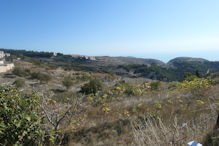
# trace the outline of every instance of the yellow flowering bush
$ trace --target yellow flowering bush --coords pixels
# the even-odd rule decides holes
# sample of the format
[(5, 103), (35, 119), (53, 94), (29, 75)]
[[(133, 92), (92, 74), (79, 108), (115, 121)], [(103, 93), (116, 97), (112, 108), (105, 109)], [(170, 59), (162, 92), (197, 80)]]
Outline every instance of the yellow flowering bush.
[(124, 84), (120, 84), (116, 85), (115, 91), (116, 90), (118, 94), (119, 95), (120, 95), (124, 93), (130, 96), (132, 95), (135, 96), (139, 96), (143, 94), (143, 91), (141, 86), (140, 85), (134, 86), (128, 84), (122, 83)]
[(155, 106), (157, 109), (161, 109), (162, 107), (162, 105), (157, 101), (155, 101)]
[(102, 111), (103, 109), (104, 113), (109, 114), (111, 110), (108, 104), (104, 103), (102, 106)]
[(201, 105), (205, 104), (205, 102), (201, 100), (197, 100), (198, 104), (202, 104)]
[(125, 109), (124, 111), (124, 115), (128, 117), (130, 116), (129, 111)]
[(193, 79), (195, 80), (189, 81), (186, 80), (184, 81), (180, 84), (179, 83), (179, 87), (180, 89), (191, 90), (206, 89), (207, 89), (211, 87), (211, 83), (210, 80), (206, 79), (198, 78)]
[(173, 101), (172, 100), (168, 100), (169, 105), (170, 104), (173, 104)]
[(179, 102), (182, 103), (183, 103), (183, 100), (180, 99)]

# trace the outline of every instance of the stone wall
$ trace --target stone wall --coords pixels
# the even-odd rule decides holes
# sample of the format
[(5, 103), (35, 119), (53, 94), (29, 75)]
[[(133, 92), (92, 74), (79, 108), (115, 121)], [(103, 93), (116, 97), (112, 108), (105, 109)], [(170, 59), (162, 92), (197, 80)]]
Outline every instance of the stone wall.
[(13, 69), (14, 68), (14, 64), (12, 63), (8, 64), (2, 65), (0, 67), (0, 73), (3, 73)]

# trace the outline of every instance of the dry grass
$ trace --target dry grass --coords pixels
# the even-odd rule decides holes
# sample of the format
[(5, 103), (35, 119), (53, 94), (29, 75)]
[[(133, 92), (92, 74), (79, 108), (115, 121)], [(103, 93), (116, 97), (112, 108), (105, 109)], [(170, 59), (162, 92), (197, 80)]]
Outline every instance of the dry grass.
[(169, 120), (169, 122), (165, 121), (161, 118), (159, 117), (147, 116), (140, 120), (133, 121), (132, 124), (133, 133), (135, 138), (135, 144), (141, 146), (149, 146), (153, 145), (160, 146), (166, 146), (185, 145), (190, 141), (194, 140), (196, 141), (203, 142), (204, 136), (214, 128), (216, 122), (217, 116), (218, 115), (214, 106), (211, 105), (211, 108), (210, 113), (207, 113), (201, 114), (188, 121), (179, 121), (176, 114), (174, 118), (173, 118)]
[[(181, 91), (173, 89), (168, 89), (169, 83), (162, 83), (162, 90), (151, 91), (150, 89), (146, 89), (144, 94), (140, 95), (133, 95), (121, 94), (117, 95), (111, 99), (98, 103), (89, 101), (86, 95), (79, 95), (77, 93), (81, 86), (89, 80), (79, 80), (84, 75), (90, 77), (101, 79), (104, 83), (105, 87), (104, 90), (113, 90), (112, 88), (121, 80), (122, 80), (131, 85), (136, 86), (151, 81), (143, 78), (132, 79), (134, 78), (121, 78), (117, 76), (113, 76), (108, 74), (96, 73), (91, 73), (80, 71), (66, 71), (60, 68), (48, 70), (36, 66), (31, 64), (26, 64), (21, 62), (19, 65), (32, 71), (40, 71), (49, 73), (53, 78), (46, 84), (33, 84), (38, 81), (27, 78), (25, 79), (27, 84), (24, 91), (28, 90), (28, 92), (36, 91), (42, 93), (44, 95), (56, 100), (58, 104), (65, 104), (66, 99), (71, 98), (78, 97), (82, 99), (81, 106), (83, 109), (83, 113), (72, 118), (79, 121), (76, 125), (74, 121), (72, 121), (74, 129), (69, 126), (65, 129), (63, 141), (60, 143), (67, 145), (88, 145), (92, 146), (119, 145), (143, 145), (159, 145), (163, 146), (168, 145), (185, 145), (188, 141), (195, 140), (202, 142), (203, 136), (213, 128), (216, 116), (215, 107), (219, 101), (219, 84), (209, 89), (194, 93), (186, 91)], [(75, 79), (74, 85), (67, 92), (62, 84), (62, 80), (64, 77), (70, 75)], [(103, 110), (103, 104), (107, 104), (110, 109), (110, 113), (105, 113)], [(0, 78), (0, 80), (5, 82), (8, 81), (13, 82), (14, 79), (4, 78)], [(155, 105), (157, 101), (162, 107), (158, 109)], [(204, 104), (199, 104), (196, 100), (201, 100), (205, 102)], [(103, 94), (108, 93), (103, 90)], [(169, 99), (173, 103), (168, 103)]]

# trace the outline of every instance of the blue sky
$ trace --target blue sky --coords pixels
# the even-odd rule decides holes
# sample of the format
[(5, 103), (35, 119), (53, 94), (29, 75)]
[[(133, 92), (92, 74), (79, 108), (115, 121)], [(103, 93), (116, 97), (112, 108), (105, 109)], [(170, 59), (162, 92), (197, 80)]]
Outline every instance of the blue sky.
[(68, 54), (101, 55), (116, 56), (131, 56), (147, 58), (154, 58), (166, 61), (175, 57), (181, 56), (202, 57), (211, 60), (219, 60), (219, 0), (0, 0), (0, 48), (23, 49), (41, 51), (51, 51), (60, 52)]

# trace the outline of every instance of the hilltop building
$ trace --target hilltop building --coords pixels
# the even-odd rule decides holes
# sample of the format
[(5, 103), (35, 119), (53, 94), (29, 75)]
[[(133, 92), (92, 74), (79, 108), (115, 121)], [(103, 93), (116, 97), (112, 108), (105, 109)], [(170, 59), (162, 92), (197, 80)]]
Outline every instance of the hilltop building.
[(97, 59), (93, 56), (88, 56), (76, 54), (75, 54), (70, 55), (74, 58), (76, 58), (88, 60), (92, 60), (93, 61)]
[(57, 57), (55, 56), (57, 56), (57, 53), (55, 52), (53, 52), (53, 56)]
[(0, 51), (0, 59), (3, 59), (5, 57), (5, 53), (2, 51)]
[(9, 53), (5, 53), (2, 51), (0, 51), (0, 73), (3, 73), (8, 71), (14, 68), (14, 64), (12, 63), (8, 63), (5, 61), (5, 57), (9, 57), (11, 55)]

